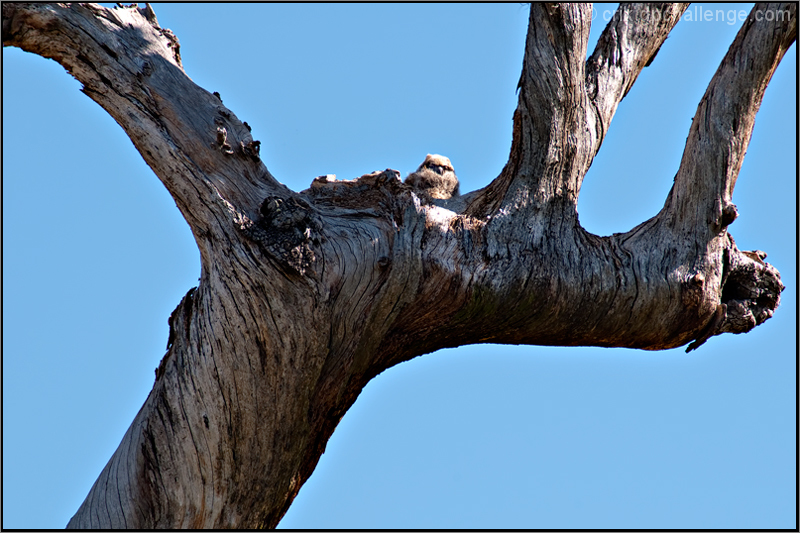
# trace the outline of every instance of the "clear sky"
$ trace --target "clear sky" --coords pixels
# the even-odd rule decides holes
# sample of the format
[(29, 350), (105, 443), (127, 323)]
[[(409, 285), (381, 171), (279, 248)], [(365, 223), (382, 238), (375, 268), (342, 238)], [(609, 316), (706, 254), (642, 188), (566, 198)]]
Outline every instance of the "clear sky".
[[(318, 467), (279, 526), (298, 528), (796, 528), (796, 281), (797, 137), (796, 49), (794, 45), (779, 67), (766, 94), (733, 198), (741, 215), (729, 229), (741, 249), (764, 249), (787, 285), (775, 317), (748, 334), (713, 337), (696, 352), (477, 345), (428, 354), (388, 370), (371, 382), (338, 426)], [(199, 277), (199, 252), (174, 202), (113, 119), (78, 90), (80, 85), (55, 62), (14, 49), (3, 49), (3, 528), (61, 528), (77, 509), (152, 388), (155, 369), (166, 348), (168, 315)], [(451, 158), (465, 192), (486, 186), (507, 160), (528, 14), (527, 5), (493, 5), (154, 5), (160, 22), (178, 35), (185, 69), (195, 82), (220, 96), (262, 143), (262, 158), (274, 176), (295, 190), (305, 189), (316, 175), (332, 173), (345, 180), (388, 167), (407, 175), (431, 152)], [(588, 230), (601, 235), (628, 230), (658, 212), (671, 185), (698, 101), (741, 24), (727, 19), (749, 5), (700, 4), (690, 9), (723, 12), (724, 21), (681, 21), (622, 103), (582, 189), (579, 218)], [(615, 5), (598, 4), (591, 48)]]

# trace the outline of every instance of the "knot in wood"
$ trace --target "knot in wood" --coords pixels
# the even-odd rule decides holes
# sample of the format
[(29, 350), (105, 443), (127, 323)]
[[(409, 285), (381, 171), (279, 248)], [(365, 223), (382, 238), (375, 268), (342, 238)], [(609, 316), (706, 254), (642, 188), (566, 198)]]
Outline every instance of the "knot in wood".
[(727, 204), (723, 209), (720, 217), (719, 224), (721, 229), (725, 228), (731, 224), (738, 216), (738, 210), (734, 204)]
[(250, 234), (265, 250), (282, 263), (302, 274), (312, 265), (316, 258), (312, 246), (320, 244), (320, 234), (321, 224), (312, 211), (311, 206), (304, 201), (293, 197), (285, 198), (270, 196), (263, 201), (260, 208), (260, 216)]
[[(182, 61), (180, 53), (180, 44), (176, 35), (170, 30), (166, 28), (159, 28), (157, 21), (151, 21), (153, 24), (167, 40), (167, 47), (172, 49), (175, 61), (178, 66), (182, 66)], [(154, 12), (152, 16), (155, 16)], [(149, 4), (147, 4), (148, 8)]]
[(253, 140), (245, 144), (244, 142), (240, 142), (240, 146), (243, 152), (244, 153), (252, 158), (252, 159), (257, 160), (260, 158), (260, 146), (261, 142), (257, 140)]
[(226, 128), (218, 126), (216, 132), (216, 140), (217, 144), (221, 151), (227, 155), (232, 155), (234, 152), (232, 147), (227, 141), (227, 132)]
[(727, 307), (726, 319), (719, 328), (720, 332), (744, 333), (772, 317), (780, 302), (780, 294), (785, 288), (781, 281), (779, 272), (771, 265), (765, 262), (758, 256), (754, 260), (750, 255), (737, 250), (731, 254), (723, 279), (721, 300)]
[(683, 305), (689, 310), (698, 310), (703, 302), (704, 291), (703, 290), (705, 282), (705, 275), (701, 272), (697, 272), (690, 278), (687, 283), (682, 284), (682, 290), (681, 294)]

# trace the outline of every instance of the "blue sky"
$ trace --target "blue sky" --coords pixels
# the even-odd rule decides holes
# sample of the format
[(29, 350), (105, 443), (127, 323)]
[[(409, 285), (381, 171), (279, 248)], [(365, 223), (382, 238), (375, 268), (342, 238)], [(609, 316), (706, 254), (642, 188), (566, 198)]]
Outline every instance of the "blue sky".
[[(792, 46), (767, 90), (733, 198), (741, 214), (730, 229), (740, 249), (764, 249), (787, 285), (775, 317), (748, 334), (715, 336), (696, 352), (482, 345), (445, 350), (393, 367), (372, 381), (338, 426), (318, 467), (279, 526), (298, 528), (796, 528), (796, 156), (796, 48)], [(54, 62), (13, 49), (3, 50), (3, 528), (61, 528), (75, 512), (148, 394), (167, 340), (167, 317), (199, 275), (199, 255), (188, 228), (171, 198), (113, 119), (79, 91), (79, 84)], [(178, 34), (185, 70), (201, 87), (220, 92), (225, 104), (252, 127), (270, 172), (296, 191), (306, 188), (315, 176), (332, 173), (345, 180), (389, 166), (407, 175), (431, 152), (451, 158), (465, 193), (490, 183), (507, 160), (528, 12), (523, 5), (198, 5), (155, 5), (160, 24)], [(741, 23), (682, 21), (623, 101), (580, 194), (579, 220), (590, 231), (602, 235), (628, 230), (658, 212), (672, 183), (696, 106)], [(615, 5), (597, 4), (590, 49)], [(730, 15), (751, 5), (698, 4), (697, 8)]]

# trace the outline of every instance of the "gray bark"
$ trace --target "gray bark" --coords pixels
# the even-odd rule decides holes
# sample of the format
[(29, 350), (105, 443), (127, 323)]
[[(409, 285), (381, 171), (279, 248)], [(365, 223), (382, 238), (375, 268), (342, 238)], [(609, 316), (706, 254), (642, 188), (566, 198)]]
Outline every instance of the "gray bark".
[(578, 222), (577, 205), (582, 179), (597, 154), (618, 105), (678, 21), (687, 4), (622, 5), (586, 59), (592, 6), (579, 4), (532, 4), (509, 163), (486, 188), (447, 200), (431, 200), (400, 181), (398, 172), (389, 169), (346, 182), (320, 177), (298, 194), (276, 181), (259, 157), (259, 143), (218, 97), (195, 85), (183, 71), (177, 37), (159, 25), (150, 6), (108, 9), (93, 5), (3, 4), (3, 43), (56, 60), (84, 85), (82, 90), (112, 115), (171, 194), (191, 228), (201, 254), (201, 279), (170, 316), (170, 340), (151, 393), (69, 527), (275, 527), (314, 468), (336, 425), (370, 379), (395, 364), (442, 348), (482, 342), (577, 346), (618, 346), (654, 350), (686, 345), (695, 349), (713, 334), (746, 332), (773, 315), (783, 289), (779, 274), (758, 251), (740, 251), (727, 230), (737, 215), (731, 196), (765, 88), (786, 50), (796, 40), (796, 4), (757, 5), (754, 9), (788, 12), (785, 20), (747, 19), (698, 105), (674, 184), (660, 213), (628, 232), (601, 238), (585, 231)]

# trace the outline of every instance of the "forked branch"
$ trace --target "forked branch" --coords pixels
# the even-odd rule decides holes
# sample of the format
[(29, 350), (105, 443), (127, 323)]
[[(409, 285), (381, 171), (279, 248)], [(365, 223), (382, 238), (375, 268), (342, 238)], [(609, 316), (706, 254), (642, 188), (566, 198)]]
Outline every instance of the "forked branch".
[[(582, 180), (603, 140), (618, 104), (653, 57), (684, 10), (685, 4), (622, 5), (586, 62), (591, 6), (579, 4), (532, 4), (509, 161), (500, 175), (485, 188), (451, 200), (434, 200), (416, 192), (389, 169), (346, 182), (320, 177), (298, 194), (277, 183), (260, 160), (258, 143), (218, 96), (196, 86), (182, 70), (175, 36), (159, 26), (151, 7), (108, 10), (95, 5), (3, 4), (3, 42), (57, 60), (85, 85), (83, 90), (115, 118), (174, 198), (199, 242), (203, 271), (200, 282), (172, 314), (169, 347), (157, 371), (153, 391), (70, 525), (77, 527), (275, 527), (314, 468), (337, 424), (370, 379), (392, 365), (440, 348), (483, 342), (554, 345), (592, 345), (660, 349), (701, 344), (713, 334), (745, 331), (772, 315), (782, 289), (779, 275), (760, 252), (739, 252), (726, 230), (737, 214), (730, 198), (764, 90), (781, 57), (796, 38), (795, 5), (758, 5), (740, 32), (698, 108), (675, 184), (662, 212), (627, 233), (600, 238), (579, 227), (576, 208)], [(755, 16), (767, 8), (788, 12), (787, 20)]]

